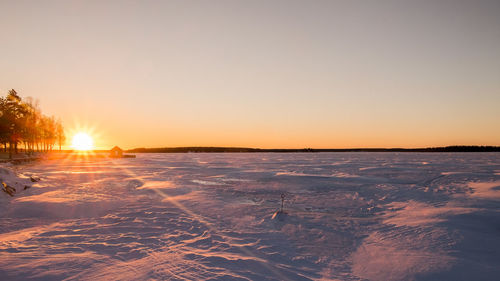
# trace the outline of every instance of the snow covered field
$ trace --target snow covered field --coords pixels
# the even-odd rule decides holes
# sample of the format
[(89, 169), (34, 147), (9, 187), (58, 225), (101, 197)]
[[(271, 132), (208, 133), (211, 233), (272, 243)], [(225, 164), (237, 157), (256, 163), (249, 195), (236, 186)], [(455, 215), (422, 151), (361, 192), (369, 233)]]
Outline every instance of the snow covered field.
[[(42, 179), (12, 198), (2, 192), (0, 196), (0, 280), (11, 280), (321, 280), (500, 280), (500, 153), (293, 153), (287, 154), (267, 153), (263, 154), (138, 154), (135, 159), (52, 160), (7, 168), (15, 171), (24, 183), (32, 174)], [(288, 215), (272, 220), (272, 215), (279, 208), (281, 192), (286, 194), (285, 209)], [(0, 178), (7, 178), (3, 169)]]

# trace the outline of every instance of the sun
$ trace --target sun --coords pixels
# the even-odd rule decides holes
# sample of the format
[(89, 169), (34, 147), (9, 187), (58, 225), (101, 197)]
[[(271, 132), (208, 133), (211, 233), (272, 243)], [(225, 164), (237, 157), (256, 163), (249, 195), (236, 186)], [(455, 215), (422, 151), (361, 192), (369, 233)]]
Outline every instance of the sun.
[(76, 150), (85, 151), (93, 149), (93, 140), (88, 134), (83, 132), (79, 132), (73, 136), (72, 143), (72, 147)]

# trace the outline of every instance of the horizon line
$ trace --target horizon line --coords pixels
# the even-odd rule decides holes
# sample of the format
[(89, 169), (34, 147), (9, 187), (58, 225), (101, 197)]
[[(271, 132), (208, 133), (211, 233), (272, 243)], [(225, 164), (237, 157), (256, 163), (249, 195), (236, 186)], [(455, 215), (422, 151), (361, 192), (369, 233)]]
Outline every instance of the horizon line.
[[(448, 146), (435, 146), (411, 148), (399, 147), (363, 147), (341, 148), (313, 148), (309, 147), (301, 148), (260, 148), (250, 147), (228, 146), (183, 146), (161, 147), (138, 147), (130, 149), (121, 149), (125, 152), (136, 153), (152, 153), (156, 152), (161, 153), (174, 152), (330, 152), (381, 151), (409, 151), (409, 152), (413, 151), (417, 152), (422, 151), (451, 151), (496, 151), (500, 152), (500, 146), (484, 145), (450, 145)], [(109, 149), (93, 149), (87, 151), (98, 152), (108, 152), (111, 148)], [(71, 149), (62, 149), (61, 152), (74, 152), (79, 150)]]

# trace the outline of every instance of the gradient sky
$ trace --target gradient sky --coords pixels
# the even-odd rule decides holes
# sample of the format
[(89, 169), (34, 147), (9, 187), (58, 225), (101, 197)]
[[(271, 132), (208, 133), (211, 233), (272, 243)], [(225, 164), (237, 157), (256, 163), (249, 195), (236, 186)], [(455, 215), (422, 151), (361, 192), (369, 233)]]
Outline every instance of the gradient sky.
[(98, 149), (118, 145), (124, 148), (176, 146), (236, 146), (269, 148), (413, 147), (456, 145), (500, 145), (500, 1), (235, 1), (0, 1), (0, 92), (3, 96), (13, 87), (23, 97), (30, 96), (37, 98), (44, 113), (61, 117), (69, 135), (82, 128), (92, 130)]

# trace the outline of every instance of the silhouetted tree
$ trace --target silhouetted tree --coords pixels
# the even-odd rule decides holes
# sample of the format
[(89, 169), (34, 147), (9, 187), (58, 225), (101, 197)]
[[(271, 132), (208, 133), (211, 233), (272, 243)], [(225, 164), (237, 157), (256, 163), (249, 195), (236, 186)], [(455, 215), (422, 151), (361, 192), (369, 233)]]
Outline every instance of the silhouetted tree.
[(60, 119), (58, 119), (56, 123), (56, 136), (59, 147), (59, 151), (61, 151), (61, 147), (64, 142), (65, 144), (66, 138), (62, 124)]
[(54, 117), (48, 117), (43, 115), (38, 107), (38, 103), (31, 98), (27, 98), (24, 102), (14, 89), (11, 89), (5, 97), (0, 97), (0, 142), (3, 144), (5, 153), (9, 147), (9, 156), (11, 159), (13, 153), (18, 153), (18, 144), (24, 144), (24, 149), (26, 153), (32, 153), (36, 150), (51, 151), (57, 140), (60, 149), (65, 140), (64, 130), (60, 120), (56, 121)]

